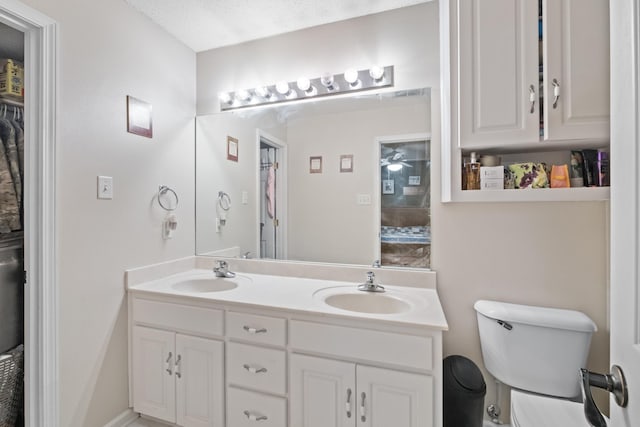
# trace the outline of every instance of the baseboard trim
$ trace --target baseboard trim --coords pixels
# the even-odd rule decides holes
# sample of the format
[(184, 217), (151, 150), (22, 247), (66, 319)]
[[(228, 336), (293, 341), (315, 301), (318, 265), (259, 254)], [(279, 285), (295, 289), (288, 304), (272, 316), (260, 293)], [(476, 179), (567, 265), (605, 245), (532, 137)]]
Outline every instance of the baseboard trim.
[(128, 409), (122, 413), (106, 424), (104, 427), (124, 427), (128, 425), (132, 422), (140, 417), (140, 415), (131, 409)]

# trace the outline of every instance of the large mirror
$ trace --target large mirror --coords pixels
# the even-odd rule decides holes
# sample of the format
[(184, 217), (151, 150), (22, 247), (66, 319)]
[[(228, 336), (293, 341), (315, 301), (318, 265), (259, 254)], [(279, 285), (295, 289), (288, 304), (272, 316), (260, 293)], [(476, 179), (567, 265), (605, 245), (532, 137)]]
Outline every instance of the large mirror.
[(196, 117), (196, 254), (203, 255), (294, 260), (347, 264), (418, 267), (430, 267), (430, 138), (431, 122), (429, 89), (412, 90), (296, 103), (266, 108), (246, 109)]

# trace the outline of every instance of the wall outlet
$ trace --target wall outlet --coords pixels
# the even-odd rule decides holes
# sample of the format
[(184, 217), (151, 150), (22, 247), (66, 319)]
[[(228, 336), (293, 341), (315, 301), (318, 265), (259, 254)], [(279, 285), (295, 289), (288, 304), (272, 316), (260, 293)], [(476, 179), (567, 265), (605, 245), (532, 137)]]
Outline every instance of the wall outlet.
[(97, 183), (97, 199), (113, 199), (113, 178), (106, 176), (98, 176)]
[(371, 200), (371, 195), (369, 194), (358, 194), (357, 197), (357, 204), (360, 205), (371, 205), (372, 201)]

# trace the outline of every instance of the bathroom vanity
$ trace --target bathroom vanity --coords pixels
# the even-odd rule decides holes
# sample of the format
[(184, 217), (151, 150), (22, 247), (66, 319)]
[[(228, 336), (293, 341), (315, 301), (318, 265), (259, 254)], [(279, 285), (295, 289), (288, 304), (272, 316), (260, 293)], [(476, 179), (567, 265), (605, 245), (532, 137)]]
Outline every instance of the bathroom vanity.
[[(230, 269), (237, 272), (236, 278), (216, 278), (211, 269), (214, 259), (197, 258), (127, 272), (130, 339), (130, 403), (135, 412), (182, 426), (209, 426), (322, 427), (347, 426), (442, 427), (442, 332), (447, 325), (435, 288), (435, 272), (375, 270), (386, 293), (358, 292), (357, 285), (366, 279), (366, 267), (310, 267), (300, 264), (233, 261)], [(272, 275), (276, 263), (287, 275)], [(404, 281), (411, 286), (389, 286)], [(317, 276), (332, 277), (326, 281)]]

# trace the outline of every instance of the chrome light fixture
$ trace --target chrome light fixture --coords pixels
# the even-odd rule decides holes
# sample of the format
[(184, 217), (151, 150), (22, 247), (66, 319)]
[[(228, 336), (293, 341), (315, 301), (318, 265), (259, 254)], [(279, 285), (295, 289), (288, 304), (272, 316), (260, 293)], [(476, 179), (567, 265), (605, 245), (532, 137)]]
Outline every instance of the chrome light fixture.
[(225, 111), (234, 109), (268, 105), (283, 102), (289, 102), (348, 93), (356, 91), (374, 90), (394, 86), (394, 66), (372, 66), (371, 68), (361, 70), (349, 69), (339, 74), (325, 73), (316, 78), (301, 77), (295, 81), (281, 81), (275, 84), (259, 86), (254, 89), (246, 89), (224, 92), (219, 95), (220, 105), (220, 110)]

